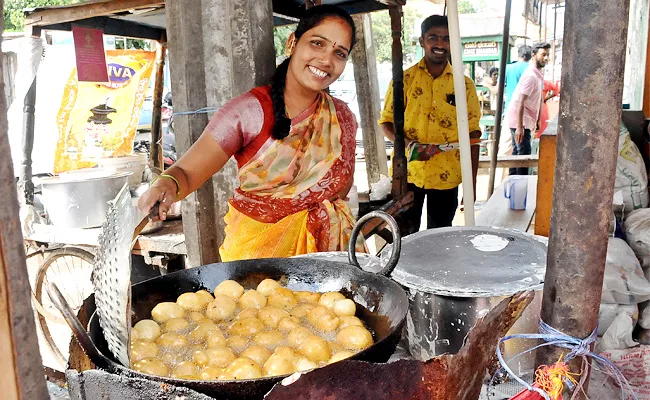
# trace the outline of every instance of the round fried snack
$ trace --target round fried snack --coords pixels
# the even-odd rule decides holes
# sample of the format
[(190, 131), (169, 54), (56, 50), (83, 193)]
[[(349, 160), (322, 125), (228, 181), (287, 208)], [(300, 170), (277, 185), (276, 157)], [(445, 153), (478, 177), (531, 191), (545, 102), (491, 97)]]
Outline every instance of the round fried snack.
[(342, 329), (348, 326), (354, 325), (359, 326), (364, 326), (361, 320), (358, 318), (354, 316), (343, 316), (339, 317), (340, 322), (339, 325), (339, 329)]
[(237, 307), (235, 301), (231, 298), (225, 295), (221, 294), (216, 294), (214, 300), (208, 304), (205, 313), (206, 317), (214, 321), (221, 321), (230, 319), (234, 314)]
[(173, 318), (183, 318), (185, 315), (185, 311), (182, 307), (177, 304), (173, 302), (163, 302), (158, 304), (152, 309), (151, 313), (152, 317), (156, 322), (161, 323), (165, 322)]
[(316, 362), (323, 362), (328, 361), (331, 357), (331, 350), (326, 340), (318, 336), (311, 336), (302, 342), (298, 349), (300, 353), (310, 360)]
[(282, 318), (289, 316), (289, 313), (277, 307), (271, 306), (267, 306), (257, 311), (257, 317), (267, 326), (271, 328), (277, 328), (279, 323)]
[(317, 306), (310, 313), (306, 315), (308, 322), (317, 330), (324, 332), (331, 332), (335, 331), (338, 327), (339, 323), (339, 319), (331, 310), (324, 306)]
[(223, 346), (227, 344), (226, 339), (222, 332), (219, 330), (212, 330), (208, 332), (206, 336), (207, 338), (206, 342), (207, 348), (213, 348)]
[(132, 330), (132, 337), (133, 335), (133, 331), (137, 331), (136, 336), (137, 334), (138, 339), (143, 340), (150, 341), (154, 341), (161, 335), (162, 331), (159, 325), (155, 321), (148, 319), (144, 319), (135, 324)]
[(315, 305), (317, 305), (319, 300), (321, 296), (321, 294), (317, 292), (301, 291), (295, 291), (294, 294), (299, 303), (307, 303)]
[(289, 311), (297, 305), (297, 301), (292, 291), (286, 288), (280, 287), (274, 290), (268, 297), (268, 305), (273, 306)]
[(371, 333), (365, 328), (360, 326), (352, 325), (340, 330), (337, 335), (337, 341), (347, 349), (356, 350), (362, 350), (372, 345), (373, 341)]
[(184, 293), (180, 295), (177, 299), (176, 303), (184, 309), (188, 311), (199, 311), (203, 309), (203, 307), (209, 302), (205, 302), (205, 299), (192, 292)]
[(234, 301), (238, 300), (240, 296), (244, 293), (244, 288), (238, 283), (232, 280), (227, 280), (222, 282), (214, 289), (215, 298), (217, 294), (225, 295), (229, 297)]
[(206, 319), (197, 324), (197, 325), (188, 335), (188, 339), (193, 343), (202, 343), (206, 341), (209, 333), (213, 331), (220, 331), (217, 325), (210, 320)]
[(318, 304), (326, 307), (332, 309), (336, 301), (345, 299), (345, 296), (338, 292), (328, 292), (321, 295)]
[(158, 347), (155, 343), (147, 341), (138, 340), (131, 343), (130, 346), (130, 360), (132, 363), (143, 359), (151, 358), (155, 358), (158, 353)]
[(265, 363), (262, 370), (264, 375), (268, 377), (282, 375), (291, 374), (295, 371), (292, 360), (281, 356), (282, 355), (272, 354)]
[(341, 351), (336, 353), (332, 356), (328, 362), (328, 364), (331, 364), (348, 358), (353, 356), (355, 354), (349, 351)]
[(135, 370), (146, 374), (158, 376), (162, 376), (167, 377), (169, 373), (167, 368), (164, 363), (160, 360), (155, 358), (149, 358), (141, 360), (134, 362), (132, 368)]
[(162, 334), (156, 341), (157, 345), (168, 347), (180, 347), (185, 346), (189, 343), (186, 337), (172, 332), (168, 332)]
[(226, 343), (229, 348), (234, 352), (238, 354), (245, 350), (247, 348), (249, 340), (244, 337), (236, 335), (235, 335), (228, 337)]
[(208, 367), (204, 367), (199, 373), (199, 376), (201, 380), (217, 380), (220, 375), (224, 372), (224, 369), (220, 368), (216, 368), (211, 366), (206, 366)]
[(297, 359), (294, 365), (297, 372), (299, 372), (311, 370), (317, 368), (318, 366), (316, 363), (304, 357), (299, 357), (301, 358)]
[(162, 331), (166, 332), (170, 332), (179, 333), (189, 328), (189, 323), (186, 319), (182, 318), (172, 318), (163, 323)]
[(248, 290), (239, 298), (238, 302), (239, 306), (243, 309), (254, 308), (258, 310), (266, 306), (267, 302), (267, 298), (262, 294), (256, 290)]
[(267, 331), (263, 331), (256, 334), (253, 338), (253, 342), (258, 345), (270, 349), (274, 349), (284, 340), (284, 336), (281, 331), (275, 330), (271, 330)]
[(211, 302), (212, 302), (214, 298), (213, 297), (207, 290), (200, 290), (194, 293), (201, 299), (205, 306), (206, 305)]
[(257, 291), (263, 295), (268, 297), (274, 290), (280, 287), (280, 284), (276, 281), (272, 279), (263, 279), (257, 287)]
[(264, 365), (264, 364), (272, 354), (269, 350), (261, 346), (256, 345), (252, 345), (242, 352), (239, 356), (249, 358), (254, 361), (259, 365)]
[(205, 354), (209, 357), (208, 365), (217, 368), (225, 368), (233, 362), (237, 358), (234, 354), (231, 349), (225, 346), (221, 346), (223, 347), (213, 348), (205, 350)]
[(289, 332), (287, 339), (287, 343), (293, 347), (298, 348), (305, 340), (314, 334), (308, 329), (304, 327), (298, 327)]
[(209, 364), (210, 358), (206, 352), (202, 350), (198, 350), (193, 353), (193, 354), (192, 358), (195, 364), (196, 364), (201, 367), (205, 367)]
[(344, 300), (339, 300), (334, 303), (333, 310), (336, 315), (341, 316), (354, 316), (356, 313), (356, 305), (353, 300), (347, 299), (342, 299)]
[(259, 365), (254, 361), (250, 359), (244, 357), (240, 357), (233, 361), (225, 370), (225, 374), (234, 377), (232, 378), (238, 380), (245, 379), (254, 379), (262, 377), (262, 371)]
[(311, 312), (316, 308), (316, 305), (310, 303), (306, 303), (297, 306), (291, 310), (291, 315), (299, 319), (304, 317)]
[(250, 337), (265, 329), (264, 325), (258, 318), (245, 318), (247, 319), (237, 320), (230, 324), (228, 328), (228, 333), (231, 335), (238, 335), (246, 337)]
[(208, 319), (205, 315), (200, 312), (190, 312), (188, 317), (189, 321), (196, 323), (200, 323), (201, 321), (208, 320)]
[(296, 328), (301, 326), (300, 321), (296, 318), (292, 316), (288, 316), (281, 319), (278, 324), (278, 329), (283, 332), (288, 332)]
[(178, 364), (172, 372), (171, 377), (179, 379), (188, 379), (185, 377), (193, 376), (197, 376), (199, 371), (197, 365), (192, 362), (186, 361)]
[(240, 320), (250, 318), (257, 318), (258, 316), (258, 309), (254, 308), (248, 308), (241, 311), (236, 315), (234, 319), (236, 320)]

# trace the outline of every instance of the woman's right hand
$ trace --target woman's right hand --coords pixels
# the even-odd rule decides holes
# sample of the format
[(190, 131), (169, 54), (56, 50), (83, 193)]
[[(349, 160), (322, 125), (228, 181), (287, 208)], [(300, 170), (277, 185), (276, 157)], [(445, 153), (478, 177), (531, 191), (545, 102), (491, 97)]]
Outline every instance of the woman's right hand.
[(178, 189), (174, 180), (163, 176), (156, 180), (147, 191), (142, 194), (138, 201), (138, 207), (143, 213), (148, 214), (157, 202), (159, 206), (158, 220), (165, 220), (172, 204), (175, 202)]

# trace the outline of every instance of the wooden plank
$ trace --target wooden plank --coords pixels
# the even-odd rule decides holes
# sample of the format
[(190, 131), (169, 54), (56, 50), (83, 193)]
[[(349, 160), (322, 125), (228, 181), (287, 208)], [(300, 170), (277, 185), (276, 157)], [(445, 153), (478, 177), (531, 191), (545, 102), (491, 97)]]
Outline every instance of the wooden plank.
[(0, 354), (3, 354), (0, 358), (0, 368), (6, 373), (0, 374), (0, 385), (3, 389), (3, 398), (12, 399), (18, 399), (19, 388), (15, 358), (16, 354), (14, 350), (13, 335), (11, 325), (9, 288), (8, 277), (6, 273), (7, 266), (4, 260), (4, 255), (0, 247)]
[(509, 199), (504, 197), (504, 186), (503, 184), (496, 188), (493, 194), (490, 198), (484, 205), (477, 216), (476, 223), (477, 226), (499, 227), (506, 228), (515, 229), (526, 232), (531, 223), (535, 213), (537, 192), (537, 187), (538, 177), (534, 175), (529, 175), (528, 180), (527, 205), (526, 210), (511, 210), (509, 207)]
[(25, 18), (25, 26), (42, 26), (74, 21), (101, 16), (107, 16), (113, 14), (125, 12), (136, 9), (164, 7), (165, 2), (160, 0), (130, 0), (112, 1), (106, 0), (99, 2), (85, 3), (74, 5), (44, 9), (37, 9), (32, 12), (28, 12)]
[(137, 239), (133, 249), (135, 253), (152, 252), (184, 255), (188, 254), (185, 242), (185, 236), (183, 233), (183, 225), (181, 220), (165, 222), (161, 231), (145, 235), (140, 235)]
[(545, 134), (541, 136), (539, 153), (540, 157), (538, 173), (539, 178), (538, 183), (538, 195), (535, 225), (535, 234), (548, 237), (550, 232), (550, 223), (551, 219), (554, 181), (556, 157), (557, 134), (549, 135)]
[(139, 23), (114, 18), (104, 17), (94, 17), (85, 19), (68, 22), (45, 25), (38, 28), (41, 29), (71, 31), (73, 25), (77, 25), (89, 28), (100, 29), (107, 35), (121, 36), (142, 39), (159, 40), (166, 30), (153, 27), (137, 24)]
[[(531, 167), (538, 167), (539, 157), (538, 155), (505, 155), (503, 156), (499, 156), (497, 160), (497, 168)], [(479, 168), (490, 168), (490, 156), (481, 156), (479, 159)]]

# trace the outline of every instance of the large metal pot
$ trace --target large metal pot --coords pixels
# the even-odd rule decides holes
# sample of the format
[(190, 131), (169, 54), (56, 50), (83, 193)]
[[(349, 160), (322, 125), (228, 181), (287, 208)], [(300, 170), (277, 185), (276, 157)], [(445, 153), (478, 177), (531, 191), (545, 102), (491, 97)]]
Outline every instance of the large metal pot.
[[(404, 286), (408, 290), (410, 306), (407, 321), (407, 342), (409, 351), (413, 357), (423, 361), (445, 353), (457, 353), (463, 345), (465, 337), (476, 322), (506, 297), (525, 290), (535, 291), (535, 298), (509, 333), (537, 333), (537, 325), (540, 311), (547, 250), (546, 239), (513, 230), (482, 227), (454, 227), (423, 231), (404, 238), (398, 267), (393, 271), (391, 278)], [(531, 371), (534, 366), (534, 352), (520, 357), (511, 365), (516, 373)], [(530, 347), (531, 343), (521, 340), (512, 340), (505, 344), (504, 355), (509, 358)]]
[[(305, 290), (321, 292), (339, 291), (357, 303), (357, 316), (363, 320), (374, 334), (375, 344), (354, 356), (354, 359), (378, 362), (384, 362), (389, 359), (401, 338), (408, 307), (408, 300), (405, 292), (398, 284), (382, 275), (365, 272), (348, 264), (319, 260), (294, 258), (296, 259), (272, 259), (246, 260), (214, 264), (180, 271), (145, 281), (132, 286), (132, 299), (133, 323), (150, 316), (154, 305), (164, 301), (175, 301), (181, 293), (203, 289), (211, 291), (221, 282), (228, 279), (236, 280), (247, 288), (255, 287), (264, 279), (269, 278), (283, 281), (291, 290)], [(133, 378), (142, 378), (185, 387), (222, 399), (260, 399), (278, 382), (285, 377), (279, 377), (234, 381), (194, 381), (147, 375), (120, 365), (111, 355), (96, 313), (91, 317), (88, 333), (71, 312), (64, 307), (65, 299), (57, 295), (54, 285), (48, 287), (48, 292), (65, 316), (86, 353), (97, 366), (114, 373)], [(388, 273), (397, 265), (399, 253), (398, 248), (383, 272)], [(396, 223), (391, 219), (394, 232), (398, 232)], [(335, 364), (323, 368), (337, 368)], [(400, 240), (397, 233), (396, 243)]]
[(113, 170), (90, 169), (67, 173), (54, 177), (41, 179), (39, 183), (42, 187), (42, 201), (50, 219), (54, 225), (72, 228), (92, 228), (101, 226), (108, 210), (108, 202), (114, 199), (122, 187), (126, 184), (131, 173), (127, 172), (118, 173)]

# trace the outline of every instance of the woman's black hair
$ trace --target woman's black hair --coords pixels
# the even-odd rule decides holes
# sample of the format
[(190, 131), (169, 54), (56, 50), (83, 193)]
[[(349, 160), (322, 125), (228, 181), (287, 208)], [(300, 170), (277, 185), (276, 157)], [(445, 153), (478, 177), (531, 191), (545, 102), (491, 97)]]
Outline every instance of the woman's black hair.
[[(272, 138), (280, 140), (288, 136), (291, 122), (287, 116), (285, 109), (284, 92), (286, 84), (286, 77), (290, 61), (290, 56), (278, 66), (271, 80), (271, 97), (273, 106), (275, 121), (272, 132)], [(356, 29), (352, 17), (344, 10), (338, 7), (331, 5), (321, 5), (306, 9), (300, 20), (294, 33), (296, 42), (301, 38), (304, 33), (322, 23), (325, 19), (334, 17), (342, 19), (350, 26), (352, 33), (351, 47), (353, 47), (356, 41)]]

